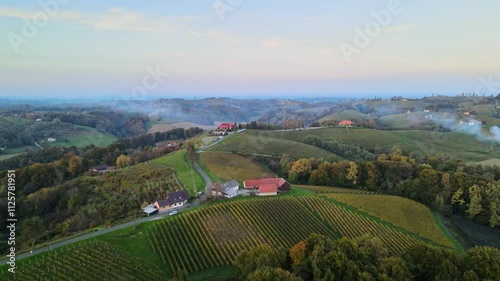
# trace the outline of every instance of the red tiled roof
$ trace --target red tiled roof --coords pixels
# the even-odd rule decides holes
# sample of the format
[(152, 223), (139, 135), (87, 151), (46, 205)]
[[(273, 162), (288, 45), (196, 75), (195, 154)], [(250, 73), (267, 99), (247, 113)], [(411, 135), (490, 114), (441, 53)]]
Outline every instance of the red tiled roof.
[(352, 121), (348, 120), (344, 120), (340, 122), (339, 125), (351, 125), (354, 123)]
[(278, 190), (276, 184), (264, 184), (259, 186), (259, 191), (260, 193), (264, 193), (277, 192)]
[(244, 183), (245, 187), (258, 186), (265, 184), (273, 184), (278, 185), (281, 179), (282, 178), (267, 178), (265, 179), (259, 179), (245, 180)]
[(230, 123), (221, 123), (218, 127), (218, 129), (232, 129), (234, 126), (234, 124)]

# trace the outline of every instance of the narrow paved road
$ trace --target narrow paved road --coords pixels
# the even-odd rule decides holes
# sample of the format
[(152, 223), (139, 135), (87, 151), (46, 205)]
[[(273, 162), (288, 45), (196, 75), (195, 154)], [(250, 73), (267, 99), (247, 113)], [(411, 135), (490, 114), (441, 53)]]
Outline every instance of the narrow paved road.
[[(18, 260), (34, 255), (68, 245), (77, 242), (91, 238), (114, 231), (145, 222), (150, 221), (157, 220), (167, 216), (170, 211), (175, 210), (180, 211), (197, 205), (197, 202), (192, 202), (194, 203), (187, 204), (181, 207), (175, 208), (168, 211), (142, 218), (131, 221), (118, 225), (100, 230), (90, 233), (86, 234), (47, 246), (35, 249), (31, 253), (29, 252), (24, 253), (16, 255), (16, 260)], [(212, 182), (206, 173), (194, 162), (193, 168), (199, 173), (206, 183), (205, 192), (199, 201), (204, 201), (207, 199), (209, 188), (212, 184)], [(1, 265), (6, 264), (8, 260), (6, 256), (2, 257)]]
[[(160, 219), (168, 215), (172, 210), (180, 211), (197, 205), (195, 201), (194, 203), (187, 204), (181, 207), (179, 207), (160, 213), (152, 215), (131, 221), (118, 225), (103, 229), (90, 233), (79, 236), (63, 241), (36, 249), (31, 252), (27, 252), (20, 254), (16, 255), (16, 261), (27, 257), (41, 253), (61, 247), (77, 242), (91, 238), (114, 231), (145, 222), (156, 220)], [(9, 260), (5, 259), (1, 261), (2, 266), (4, 264)], [(6, 258), (6, 256), (1, 257)]]
[(212, 182), (208, 175), (199, 167), (197, 163), (194, 163), (193, 166), (195, 170), (199, 173), (205, 182), (206, 183), (205, 190), (204, 194), (200, 197), (201, 201), (203, 201), (207, 200), (207, 197), (210, 191), (210, 187), (212, 184)]

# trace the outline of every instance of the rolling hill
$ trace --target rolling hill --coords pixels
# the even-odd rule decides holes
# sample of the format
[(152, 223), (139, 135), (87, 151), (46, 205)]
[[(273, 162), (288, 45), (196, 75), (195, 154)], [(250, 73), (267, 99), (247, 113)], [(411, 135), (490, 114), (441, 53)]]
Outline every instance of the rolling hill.
[(256, 178), (263, 178), (274, 177), (277, 175), (260, 164), (250, 159), (237, 154), (221, 152), (205, 152), (200, 154), (200, 158), (203, 164), (220, 179), (224, 181), (234, 179), (241, 182), (247, 179)]
[(283, 131), (277, 132), (273, 131), (273, 137), (267, 136), (264, 131), (248, 131), (248, 130), (229, 137), (223, 141), (207, 150), (208, 151), (230, 152), (234, 152), (251, 155), (255, 154), (264, 155), (270, 155), (278, 157), (285, 153), (296, 159), (303, 158), (310, 158), (310, 157), (326, 159), (334, 154), (314, 146), (299, 142), (280, 138), (280, 133), (286, 133)]
[[(268, 148), (260, 148), (257, 139), (267, 139), (269, 143), (282, 141), (287, 144), (291, 142), (300, 143), (309, 135), (317, 136), (322, 139), (329, 140), (335, 139), (341, 143), (354, 144), (369, 149), (374, 149), (379, 148), (389, 150), (392, 146), (397, 145), (407, 152), (422, 156), (430, 156), (442, 153), (450, 157), (467, 161), (481, 161), (493, 158), (500, 158), (500, 145), (485, 141), (479, 141), (474, 136), (458, 132), (439, 132), (423, 130), (400, 130), (396, 131), (380, 130), (361, 128), (352, 128), (348, 130), (344, 128), (321, 128), (306, 130), (282, 131), (246, 131), (239, 138), (246, 138), (246, 146), (239, 146), (231, 143), (231, 146), (241, 150), (247, 146), (247, 150), (256, 149), (251, 146), (258, 146), (256, 148), (264, 151)], [(304, 158), (313, 157), (313, 155), (306, 156)], [(294, 153), (298, 156), (302, 153)]]
[[(389, 217), (384, 220), (350, 205), (332, 199), (322, 195), (316, 195), (303, 189), (293, 188), (290, 192), (277, 197), (260, 198), (250, 197), (219, 201), (183, 211), (175, 216), (149, 222), (110, 233), (20, 261), (18, 266), (19, 274), (29, 279), (33, 276), (51, 276), (52, 280), (65, 280), (59, 269), (63, 268), (84, 280), (107, 276), (116, 280), (129, 279), (145, 280), (152, 278), (159, 280), (167, 280), (175, 274), (180, 267), (188, 270), (190, 280), (208, 280), (212, 277), (225, 275), (231, 272), (231, 262), (240, 251), (249, 249), (258, 244), (265, 243), (275, 247), (290, 247), (299, 241), (304, 239), (311, 233), (318, 233), (332, 238), (347, 237), (352, 238), (368, 234), (379, 237), (392, 254), (400, 253), (416, 243), (423, 243), (442, 247), (451, 248), (448, 242), (434, 237), (436, 241), (417, 234), (419, 226), (411, 231), (398, 225), (397, 219)], [(407, 211), (416, 212), (422, 211), (413, 205), (403, 206), (397, 203), (391, 211), (397, 213), (405, 207)], [(5, 266), (0, 268), (0, 278), (7, 277)], [(354, 195), (370, 197), (372, 195)]]

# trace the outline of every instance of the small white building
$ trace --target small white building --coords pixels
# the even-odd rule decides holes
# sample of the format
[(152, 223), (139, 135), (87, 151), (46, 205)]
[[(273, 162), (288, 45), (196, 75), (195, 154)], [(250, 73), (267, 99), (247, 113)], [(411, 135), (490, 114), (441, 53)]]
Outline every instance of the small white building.
[(34, 121), (38, 122), (41, 122), (43, 120), (39, 118)]
[(220, 188), (220, 191), (212, 190), (212, 195), (215, 196), (223, 196), (227, 198), (231, 198), (237, 195), (238, 194), (237, 190), (239, 189), (239, 185), (237, 181), (236, 180), (232, 180), (222, 184)]
[(49, 142), (54, 142), (57, 140), (54, 138), (50, 137), (46, 140)]

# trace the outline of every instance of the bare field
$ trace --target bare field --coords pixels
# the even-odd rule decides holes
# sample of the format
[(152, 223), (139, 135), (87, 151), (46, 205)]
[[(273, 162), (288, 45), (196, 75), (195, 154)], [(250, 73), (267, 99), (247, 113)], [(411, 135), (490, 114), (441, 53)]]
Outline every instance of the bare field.
[(216, 126), (210, 126), (198, 124), (190, 122), (175, 122), (177, 123), (161, 124), (154, 124), (148, 131), (148, 133), (162, 132), (178, 128), (188, 129), (192, 127), (198, 127), (204, 130), (210, 130), (216, 128)]

